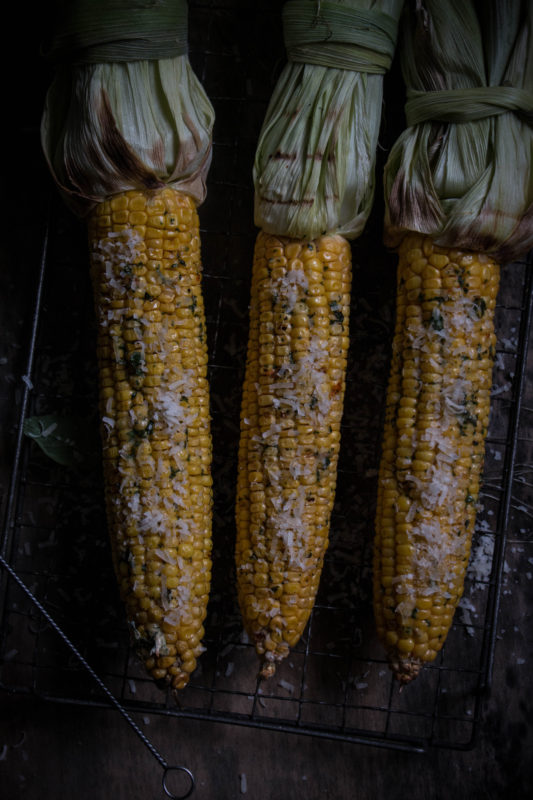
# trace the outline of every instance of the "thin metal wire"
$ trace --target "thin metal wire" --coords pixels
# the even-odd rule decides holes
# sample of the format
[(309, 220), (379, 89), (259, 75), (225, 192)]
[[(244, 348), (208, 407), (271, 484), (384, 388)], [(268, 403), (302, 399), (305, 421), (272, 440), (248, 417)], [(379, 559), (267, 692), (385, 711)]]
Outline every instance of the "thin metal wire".
[(50, 224), (50, 209), (48, 209), (47, 218), (44, 230), (37, 284), (34, 312), (31, 326), (23, 388), (18, 423), (13, 464), (8, 492), (5, 516), (4, 529), (7, 533), (0, 543), (1, 547), (0, 554), (6, 558), (10, 539), (9, 534), (13, 524), (16, 490), (18, 483), (20, 463), (22, 451), (23, 431), (23, 426), (28, 410), (31, 387), (31, 376), (33, 372), (40, 312), (44, 284), (49, 243)]
[[(507, 438), (508, 446), (506, 451), (505, 476), (503, 483), (503, 497), (500, 503), (500, 518), (498, 522), (500, 534), (497, 538), (493, 572), (495, 589), (492, 595), (492, 606), (489, 611), (490, 617), (494, 622), (490, 629), (484, 684), (483, 688), (487, 691), (491, 690), (497, 635), (496, 622), (500, 608), (505, 549), (512, 503), (513, 482), (516, 468), (516, 455), (518, 446), (519, 426), (524, 395), (526, 361), (524, 357), (517, 359), (514, 379), (516, 388), (516, 396), (510, 417), (510, 432)], [(517, 351), (525, 355), (528, 351), (533, 315), (533, 257), (531, 252), (528, 256), (524, 290), (524, 305), (521, 315)]]

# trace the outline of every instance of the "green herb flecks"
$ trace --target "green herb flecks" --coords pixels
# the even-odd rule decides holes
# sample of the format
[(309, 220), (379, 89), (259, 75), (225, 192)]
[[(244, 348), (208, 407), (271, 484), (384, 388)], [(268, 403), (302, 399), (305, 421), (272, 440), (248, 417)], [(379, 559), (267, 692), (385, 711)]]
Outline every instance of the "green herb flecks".
[(430, 321), (430, 325), (434, 330), (438, 332), (442, 331), (444, 327), (444, 323), (443, 316), (439, 308), (435, 307), (432, 310)]

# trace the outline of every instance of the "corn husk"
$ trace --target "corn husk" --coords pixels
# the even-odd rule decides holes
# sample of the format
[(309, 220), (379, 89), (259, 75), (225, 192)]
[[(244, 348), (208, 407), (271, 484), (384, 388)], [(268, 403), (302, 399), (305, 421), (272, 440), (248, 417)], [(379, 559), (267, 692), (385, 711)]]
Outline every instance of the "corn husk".
[[(408, 98), (408, 107), (413, 123), (400, 136), (391, 150), (385, 171), (385, 243), (395, 248), (407, 230), (431, 235), (437, 244), (485, 252), (502, 261), (511, 261), (533, 247), (533, 95), (533, 4), (524, 0), (491, 0), (482, 4), (469, 0), (419, 0), (407, 3), (399, 50)], [(430, 102), (425, 109), (434, 119), (419, 121), (421, 104)], [(438, 97), (430, 92), (456, 90), (456, 94)]]
[[(68, 58), (58, 62), (54, 79), (47, 93), (41, 124), (41, 143), (52, 175), (65, 201), (77, 215), (85, 217), (95, 205), (114, 193), (130, 189), (158, 188), (167, 185), (190, 194), (199, 205), (206, 196), (206, 178), (210, 166), (214, 117), (213, 108), (185, 53), (165, 58), (136, 58), (130, 53), (128, 40), (121, 41), (117, 33), (117, 41), (104, 42), (105, 50), (95, 43), (86, 61), (76, 59), (76, 54), (68, 53)], [(149, 50), (153, 56), (159, 50), (166, 54), (170, 51), (167, 35), (152, 42)], [(140, 3), (115, 0), (124, 21), (125, 10)], [(172, 3), (167, 0), (150, 11), (151, 19)], [(116, 48), (109, 62), (98, 62), (93, 60), (109, 52), (110, 48)], [(89, 3), (88, 20), (93, 19)], [(116, 25), (120, 29), (120, 13)]]
[[(382, 113), (383, 76), (391, 58), (374, 57), (376, 71), (369, 72), (366, 50), (379, 47), (370, 28), (366, 35), (366, 48), (340, 44), (331, 46), (338, 63), (343, 63), (344, 53), (357, 63), (359, 54), (361, 59), (360, 70), (289, 61), (280, 75), (270, 101), (259, 137), (254, 166), (255, 224), (267, 232), (299, 238), (314, 238), (326, 233), (339, 233), (350, 239), (356, 238), (362, 231), (371, 210), (375, 187), (374, 176), (376, 151)], [(338, 8), (373, 9), (389, 16), (394, 31), (403, 4), (402, 0), (338, 0)], [(326, 4), (309, 0), (316, 10), (319, 28), (321, 8)]]

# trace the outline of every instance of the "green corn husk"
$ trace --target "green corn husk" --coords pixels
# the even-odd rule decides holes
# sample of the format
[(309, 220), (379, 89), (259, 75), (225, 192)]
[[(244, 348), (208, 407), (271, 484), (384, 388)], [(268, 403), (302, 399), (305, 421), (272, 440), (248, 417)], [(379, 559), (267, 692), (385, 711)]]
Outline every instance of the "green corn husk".
[[(432, 236), (436, 244), (485, 252), (501, 261), (511, 261), (533, 247), (533, 4), (524, 0), (491, 0), (480, 5), (472, 0), (420, 0), (407, 4), (400, 56), (408, 96), (407, 115), (412, 124), (401, 135), (391, 150), (385, 171), (385, 242), (394, 248), (407, 230)], [(432, 91), (461, 90), (456, 96), (431, 96)], [(429, 119), (419, 121), (423, 102)]]
[[(189, 61), (185, 42), (178, 42), (167, 32), (165, 11), (173, 18), (177, 3), (167, 0), (154, 9), (151, 4), (134, 0), (105, 0), (114, 15), (103, 34), (98, 27), (97, 5), (88, 1), (71, 4), (78, 12), (71, 24), (63, 23), (64, 36), (56, 36), (52, 56), (57, 61), (54, 79), (48, 91), (41, 123), (41, 143), (52, 175), (65, 201), (78, 216), (86, 216), (98, 202), (115, 193), (134, 188), (155, 188), (167, 185), (190, 194), (199, 205), (205, 198), (207, 175), (211, 161), (214, 110)], [(128, 11), (134, 22), (129, 24)]]
[[(360, 57), (360, 69), (346, 69), (312, 63), (289, 61), (282, 71), (270, 101), (258, 142), (254, 167), (255, 205), (255, 224), (267, 232), (299, 238), (315, 238), (325, 233), (339, 233), (350, 239), (356, 238), (363, 229), (373, 203), (375, 155), (382, 112), (383, 75), (390, 63), (390, 56), (376, 51), (382, 44), (370, 26), (365, 34), (365, 46), (350, 44), (332, 44), (324, 56), (325, 62), (333, 55), (342, 65), (345, 56), (354, 67)], [(404, 0), (340, 0), (336, 3), (322, 3), (309, 0), (320, 21), (320, 12), (326, 5), (341, 15), (344, 8), (376, 11), (385, 15), (390, 26), (391, 52), (394, 48), (396, 26)], [(306, 59), (306, 51), (314, 56), (315, 47), (300, 48), (298, 58)], [(368, 63), (368, 52), (373, 50), (372, 65)]]

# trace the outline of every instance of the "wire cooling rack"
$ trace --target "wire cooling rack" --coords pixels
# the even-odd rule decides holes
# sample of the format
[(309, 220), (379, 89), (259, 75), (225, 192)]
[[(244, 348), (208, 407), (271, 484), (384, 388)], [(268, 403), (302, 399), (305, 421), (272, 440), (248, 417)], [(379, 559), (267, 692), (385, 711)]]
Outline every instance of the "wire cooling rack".
[[(353, 245), (354, 269), (350, 356), (336, 502), (331, 527), (331, 539), (317, 601), (304, 636), (272, 680), (258, 683), (254, 650), (243, 634), (233, 579), (234, 506), (240, 396), (246, 345), (250, 272), (254, 239), (251, 167), (256, 137), (273, 82), (276, 59), (262, 42), (270, 25), (282, 59), (278, 9), (259, 5), (239, 24), (251, 40), (232, 30), (232, 3), (192, 4), (192, 61), (215, 106), (217, 121), (208, 199), (200, 209), (209, 354), (214, 454), (214, 570), (203, 655), (188, 687), (176, 699), (149, 680), (132, 652), (112, 569), (106, 529), (99, 455), (96, 389), (95, 332), (84, 228), (53, 198), (41, 264), (36, 263), (33, 312), (26, 331), (28, 361), (14, 378), (20, 386), (20, 416), (12, 447), (13, 466), (4, 508), (1, 555), (76, 648), (79, 658), (13, 577), (0, 569), (0, 688), (13, 692), (30, 692), (54, 702), (107, 706), (103, 684), (122, 709), (332, 738), (393, 748), (423, 750), (429, 747), (471, 748), (490, 686), (505, 557), (506, 535), (525, 480), (522, 447), (532, 310), (532, 259), (504, 266), (496, 319), (498, 343), (484, 485), (464, 597), (442, 654), (402, 693), (392, 679), (375, 636), (371, 605), (371, 547), (383, 405), (393, 327), (394, 257), (381, 249), (379, 197), (365, 234)], [(23, 433), (26, 418), (62, 415), (73, 423), (84, 460), (74, 468), (56, 464)], [(211, 47), (193, 45), (203, 24)], [(84, 664), (89, 664), (103, 685), (96, 683)]]

